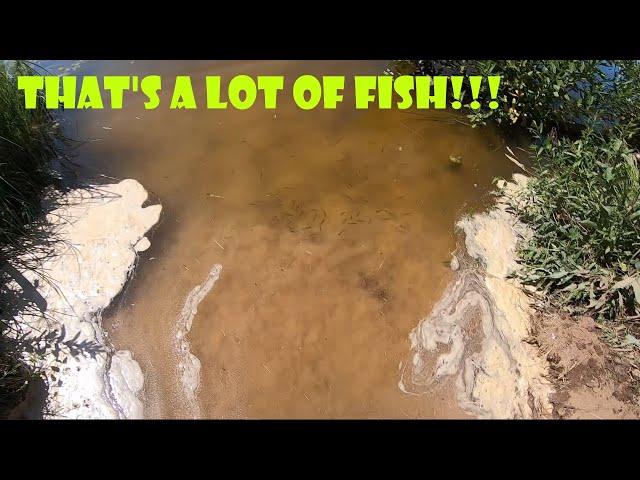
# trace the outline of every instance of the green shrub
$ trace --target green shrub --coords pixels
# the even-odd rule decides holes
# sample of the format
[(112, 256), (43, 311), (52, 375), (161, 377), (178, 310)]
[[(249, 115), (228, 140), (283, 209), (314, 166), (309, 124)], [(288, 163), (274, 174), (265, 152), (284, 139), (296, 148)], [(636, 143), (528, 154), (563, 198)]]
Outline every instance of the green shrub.
[[(420, 73), (432, 75), (501, 75), (501, 80), (498, 99), (502, 107), (494, 110), (485, 107), (491, 99), (488, 85), (481, 89), (479, 99), (484, 107), (476, 111), (469, 109), (468, 116), (474, 126), (483, 125), (490, 121), (505, 127), (515, 126), (524, 127), (543, 125), (545, 133), (555, 129), (560, 133), (576, 134), (586, 126), (596, 126), (603, 128), (618, 126), (635, 129), (640, 115), (640, 66), (637, 61), (572, 60), (460, 60), (456, 61), (420, 61), (415, 64)], [(471, 101), (470, 87), (465, 81), (463, 91), (464, 98)], [(399, 68), (407, 68), (403, 61)]]
[(638, 315), (640, 308), (640, 187), (637, 156), (629, 146), (624, 133), (616, 132), (606, 136), (587, 128), (578, 140), (549, 138), (535, 147), (534, 162), (534, 175), (524, 193), (527, 197), (518, 211), (521, 219), (533, 229), (533, 237), (521, 247), (520, 256), (524, 268), (518, 275), (524, 284), (533, 285), (553, 303), (575, 313), (591, 313), (601, 319), (621, 318)]

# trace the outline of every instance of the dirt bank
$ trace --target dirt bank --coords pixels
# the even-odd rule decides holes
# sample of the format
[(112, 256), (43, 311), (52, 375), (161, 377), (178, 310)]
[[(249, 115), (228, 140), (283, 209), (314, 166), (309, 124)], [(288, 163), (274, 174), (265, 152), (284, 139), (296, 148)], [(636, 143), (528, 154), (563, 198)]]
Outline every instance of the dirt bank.
[(129, 351), (115, 351), (102, 329), (102, 312), (120, 292), (134, 270), (138, 251), (148, 248), (149, 242), (145, 234), (159, 219), (162, 207), (158, 204), (142, 208), (148, 194), (136, 180), (125, 180), (120, 183), (70, 191), (62, 206), (46, 216), (54, 226), (60, 240), (53, 254), (43, 261), (37, 274), (30, 271), (21, 272), (25, 279), (16, 285), (39, 306), (40, 312), (22, 311), (16, 319), (21, 329), (18, 336), (27, 340), (33, 351), (25, 353), (25, 359), (42, 371), (44, 380), (40, 394), (30, 393), (27, 402), (14, 411), (13, 418), (32, 418), (42, 415), (41, 406), (29, 404), (29, 400), (44, 396), (44, 416), (50, 418), (142, 418), (142, 403), (138, 397), (143, 385), (143, 373)]
[(640, 408), (638, 401), (640, 373), (637, 349), (616, 349), (602, 339), (602, 328), (590, 317), (573, 318), (559, 314), (537, 314), (532, 321), (532, 335), (529, 341), (538, 347), (540, 356), (549, 362), (549, 377), (554, 386), (555, 392), (550, 398), (553, 405), (553, 418), (591, 419), (640, 418)]

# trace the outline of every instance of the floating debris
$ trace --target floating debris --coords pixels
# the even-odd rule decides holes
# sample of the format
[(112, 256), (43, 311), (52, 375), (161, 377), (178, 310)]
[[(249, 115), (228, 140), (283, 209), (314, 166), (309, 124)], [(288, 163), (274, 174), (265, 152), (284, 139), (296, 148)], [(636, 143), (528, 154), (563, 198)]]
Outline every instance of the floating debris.
[(449, 158), (450, 165), (457, 168), (458, 167), (462, 166), (462, 157), (459, 155), (450, 155)]

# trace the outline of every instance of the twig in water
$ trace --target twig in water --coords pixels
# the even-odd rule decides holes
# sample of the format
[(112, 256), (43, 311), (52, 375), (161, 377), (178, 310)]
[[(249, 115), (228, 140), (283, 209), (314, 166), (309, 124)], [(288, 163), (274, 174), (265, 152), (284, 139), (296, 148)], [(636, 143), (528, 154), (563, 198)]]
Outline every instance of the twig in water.
[(507, 150), (512, 154), (510, 155), (505, 153), (505, 156), (516, 165), (524, 171), (529, 174), (531, 174), (530, 173), (524, 165), (518, 161), (515, 157), (511, 155), (515, 155), (513, 151), (508, 147), (510, 146), (506, 146)]

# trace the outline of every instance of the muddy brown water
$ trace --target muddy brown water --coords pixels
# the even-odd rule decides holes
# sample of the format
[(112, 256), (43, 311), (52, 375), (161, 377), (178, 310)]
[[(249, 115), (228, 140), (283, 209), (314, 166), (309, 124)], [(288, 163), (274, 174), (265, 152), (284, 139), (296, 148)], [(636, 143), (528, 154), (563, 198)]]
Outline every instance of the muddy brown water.
[[(176, 371), (175, 324), (188, 292), (204, 281), (213, 264), (222, 264), (221, 278), (200, 304), (188, 337), (192, 353), (201, 360), (201, 383), (197, 396), (202, 418), (421, 418), (464, 417), (449, 385), (422, 397), (405, 394), (398, 387), (400, 363), (407, 360), (410, 332), (429, 311), (451, 277), (447, 262), (456, 245), (454, 222), (463, 213), (482, 206), (495, 176), (507, 176), (514, 170), (503, 154), (501, 138), (488, 129), (474, 130), (452, 120), (451, 112), (357, 111), (349, 106), (349, 91), (342, 106), (334, 111), (301, 111), (281, 96), (278, 110), (218, 111), (144, 111), (140, 102), (125, 102), (124, 110), (73, 112), (68, 115), (71, 133), (91, 141), (80, 149), (77, 161), (109, 176), (137, 179), (164, 204), (164, 216), (152, 237), (152, 247), (142, 255), (135, 277), (105, 322), (116, 348), (131, 350), (145, 373), (145, 412), (149, 418), (191, 417)], [(190, 75), (283, 74), (290, 79), (302, 74), (381, 74), (386, 62), (121, 62), (84, 63), (77, 73)], [(455, 169), (448, 156), (461, 155), (463, 165)]]

